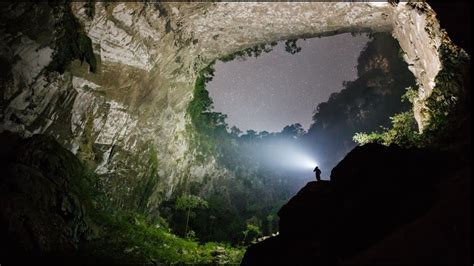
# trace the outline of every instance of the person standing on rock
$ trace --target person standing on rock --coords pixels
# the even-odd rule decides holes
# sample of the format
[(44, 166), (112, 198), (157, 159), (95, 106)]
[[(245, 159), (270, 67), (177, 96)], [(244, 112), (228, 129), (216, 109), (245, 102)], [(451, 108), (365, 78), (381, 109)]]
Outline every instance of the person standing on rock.
[(314, 173), (315, 171), (316, 179), (317, 181), (321, 181), (321, 171), (318, 167), (317, 165), (313, 171)]

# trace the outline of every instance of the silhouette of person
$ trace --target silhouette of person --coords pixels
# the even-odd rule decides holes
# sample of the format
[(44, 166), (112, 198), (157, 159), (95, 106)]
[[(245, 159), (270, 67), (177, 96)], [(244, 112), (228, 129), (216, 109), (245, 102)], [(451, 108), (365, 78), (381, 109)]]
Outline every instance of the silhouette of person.
[(318, 167), (317, 165), (313, 171), (314, 173), (315, 171), (316, 179), (317, 181), (321, 181), (321, 171)]

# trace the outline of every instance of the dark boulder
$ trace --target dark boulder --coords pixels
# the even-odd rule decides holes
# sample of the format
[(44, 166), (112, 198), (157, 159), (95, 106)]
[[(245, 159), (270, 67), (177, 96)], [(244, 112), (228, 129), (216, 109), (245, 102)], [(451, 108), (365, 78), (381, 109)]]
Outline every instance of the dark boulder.
[[(369, 144), (352, 150), (331, 172), (331, 182), (310, 182), (303, 188), (279, 211), (280, 221), (280, 234), (251, 246), (245, 254), (242, 264), (271, 264), (280, 263), (303, 264), (340, 264), (352, 262), (362, 264), (372, 262), (372, 258), (377, 257), (376, 263), (417, 263), (432, 262), (419, 254), (438, 246), (457, 245), (459, 250), (466, 250), (466, 240), (454, 240), (448, 243), (434, 243), (424, 239), (428, 233), (416, 235), (423, 230), (404, 229), (416, 223), (415, 229), (432, 228), (430, 233), (435, 234), (439, 227), (428, 226), (437, 223), (442, 217), (447, 227), (451, 223), (458, 224), (457, 230), (468, 231), (469, 227), (466, 223), (469, 213), (468, 204), (460, 204), (470, 193), (457, 184), (456, 190), (446, 181), (453, 177), (454, 173), (466, 167), (458, 164), (454, 156), (431, 151), (415, 149), (403, 149), (397, 146), (386, 147), (378, 144)], [(370, 252), (373, 248), (399, 232), (412, 232), (407, 235), (380, 247), (381, 253)], [(461, 251), (454, 255), (445, 253), (444, 261), (467, 261), (468, 256)], [(393, 255), (406, 247), (411, 247), (412, 252), (394, 261)], [(448, 204), (453, 204), (452, 208), (446, 208), (446, 189), (453, 189), (459, 193), (449, 193), (453, 199)], [(464, 173), (457, 177), (465, 181), (470, 178)], [(411, 244), (404, 241), (418, 243), (418, 252)], [(439, 204), (445, 204), (443, 209)], [(432, 219), (425, 217), (438, 217)]]
[(5, 132), (0, 135), (0, 163), (1, 174), (0, 183), (0, 224), (2, 232), (0, 256), (4, 259), (11, 258), (17, 263), (23, 259), (60, 257), (74, 252), (78, 247), (80, 241), (86, 234), (87, 228), (83, 198), (86, 192), (82, 190), (81, 184), (87, 177), (87, 171), (73, 154), (65, 149), (51, 137), (42, 135), (35, 135), (27, 139), (23, 139), (12, 133)]
[(322, 237), (327, 231), (327, 229), (334, 220), (332, 206), (334, 202), (333, 198), (334, 194), (332, 190), (331, 183), (327, 181), (314, 181), (308, 183), (287, 203), (282, 207), (278, 213), (280, 218), (279, 223), (279, 233), (284, 236), (298, 235), (302, 238), (309, 238), (313, 239)]

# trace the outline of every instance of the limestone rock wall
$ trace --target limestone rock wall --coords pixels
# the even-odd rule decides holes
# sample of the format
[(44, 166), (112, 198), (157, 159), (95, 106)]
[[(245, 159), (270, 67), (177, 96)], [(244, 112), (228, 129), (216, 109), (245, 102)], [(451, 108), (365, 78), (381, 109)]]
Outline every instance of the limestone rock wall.
[(414, 111), (421, 130), (424, 120), (419, 114), (434, 85), (434, 79), (440, 68), (438, 48), (442, 41), (450, 41), (440, 29), (433, 12), (426, 3), (392, 5), (380, 2), (366, 3), (317, 2), (311, 3), (151, 3), (95, 3), (91, 6), (83, 2), (73, 2), (70, 8), (91, 41), (98, 64), (96, 73), (91, 73), (86, 63), (73, 61), (63, 75), (46, 69), (51, 62), (54, 54), (60, 47), (54, 46), (58, 35), (57, 16), (46, 3), (32, 5), (28, 3), (0, 5), (3, 16), (0, 20), (0, 58), (6, 67), (0, 78), (1, 98), (0, 131), (11, 130), (27, 136), (37, 133), (51, 134), (67, 148), (91, 165), (102, 176), (109, 192), (110, 200), (123, 207), (140, 207), (152, 212), (160, 201), (194, 182), (201, 183), (202, 194), (212, 187), (212, 182), (204, 182), (205, 177), (229, 176), (226, 170), (219, 167), (211, 157), (205, 163), (196, 163), (194, 159), (197, 151), (191, 146), (189, 139), (193, 132), (186, 114), (186, 107), (190, 100), (197, 72), (217, 58), (257, 44), (292, 38), (323, 36), (345, 32), (370, 30), (393, 32), (405, 53), (405, 58), (419, 82), (419, 99)]

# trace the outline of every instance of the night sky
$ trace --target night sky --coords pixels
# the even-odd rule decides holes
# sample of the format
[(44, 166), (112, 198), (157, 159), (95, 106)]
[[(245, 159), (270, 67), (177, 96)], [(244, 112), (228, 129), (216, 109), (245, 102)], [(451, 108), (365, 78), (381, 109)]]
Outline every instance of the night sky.
[(280, 132), (286, 124), (301, 123), (306, 131), (311, 123), (312, 115), (318, 103), (327, 101), (331, 93), (341, 91), (343, 81), (354, 80), (357, 76), (356, 66), (358, 57), (368, 40), (367, 35), (358, 35), (354, 37), (349, 33), (329, 37), (298, 40), (297, 45), (303, 47), (301, 51), (293, 55), (285, 51), (285, 45), (282, 41), (269, 53), (264, 53), (256, 58), (249, 58), (244, 61), (235, 60), (225, 63), (218, 61), (215, 66), (215, 76), (212, 81), (208, 83), (207, 88), (214, 102), (215, 111), (224, 113), (228, 115), (227, 122), (231, 128), (234, 124), (244, 132), (248, 129), (259, 131)]

